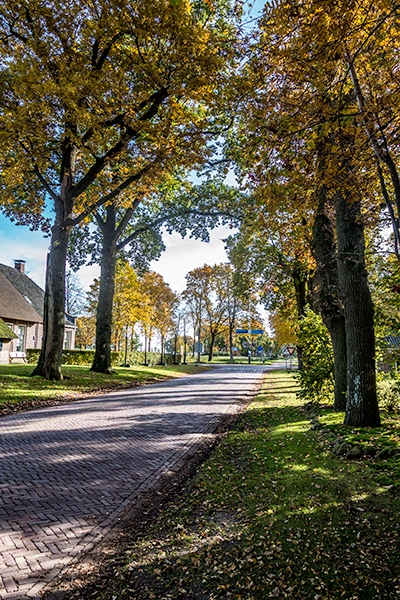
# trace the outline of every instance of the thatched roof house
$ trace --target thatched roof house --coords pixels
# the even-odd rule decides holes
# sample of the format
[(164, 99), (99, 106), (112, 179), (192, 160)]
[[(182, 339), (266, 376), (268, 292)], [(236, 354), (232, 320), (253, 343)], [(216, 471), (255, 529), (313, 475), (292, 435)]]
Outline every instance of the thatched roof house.
[[(24, 261), (15, 261), (15, 268), (6, 265), (0, 264), (0, 277), (4, 276), (15, 291), (24, 299), (35, 312), (36, 318), (39, 317), (43, 323), (44, 291), (32, 280), (25, 274)], [(0, 292), (0, 303), (1, 301), (1, 290)]]
[[(14, 338), (0, 339), (0, 362), (9, 362), (10, 352), (24, 352), (30, 348), (40, 348), (43, 336), (44, 292), (40, 287), (25, 274), (25, 261), (17, 260), (14, 268), (0, 263), (0, 317), (11, 332)], [(64, 347), (73, 349), (75, 341), (75, 318), (66, 314)]]
[(0, 318), (0, 341), (3, 342), (8, 342), (13, 339), (17, 338), (17, 337), (10, 328), (6, 325), (4, 321)]

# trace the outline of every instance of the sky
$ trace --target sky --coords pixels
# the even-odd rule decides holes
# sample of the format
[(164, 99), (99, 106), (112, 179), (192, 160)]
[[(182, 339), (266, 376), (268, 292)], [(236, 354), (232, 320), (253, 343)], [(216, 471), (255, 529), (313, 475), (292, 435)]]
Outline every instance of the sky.
[[(151, 263), (151, 269), (161, 274), (174, 291), (181, 292), (185, 287), (185, 276), (187, 272), (206, 263), (213, 264), (228, 261), (222, 240), (232, 233), (232, 230), (226, 227), (219, 227), (211, 231), (210, 243), (205, 243), (186, 237), (183, 241), (179, 234), (175, 233), (171, 234), (164, 233), (163, 239), (167, 249), (162, 255), (160, 259)], [(10, 266), (14, 266), (14, 260), (22, 259), (26, 261), (26, 274), (44, 289), (46, 255), (49, 244), (49, 238), (44, 238), (41, 232), (31, 232), (28, 227), (14, 225), (4, 215), (0, 215), (0, 262)], [(81, 268), (78, 275), (82, 285), (87, 290), (95, 277), (99, 276), (100, 271), (98, 265)]]
[[(187, 272), (206, 263), (211, 265), (228, 261), (222, 240), (233, 232), (225, 227), (219, 227), (211, 231), (209, 244), (186, 237), (183, 241), (179, 234), (175, 233), (171, 235), (165, 233), (163, 237), (166, 249), (159, 260), (151, 262), (151, 269), (161, 274), (174, 291), (181, 292), (185, 287), (185, 276)], [(28, 227), (16, 225), (0, 213), (0, 263), (13, 266), (15, 260), (21, 259), (27, 261), (25, 266), (27, 275), (43, 288), (45, 284), (45, 273), (46, 255), (49, 245), (49, 238), (44, 238), (41, 232), (31, 232)], [(81, 268), (78, 275), (83, 288), (87, 289), (95, 277), (99, 276), (100, 271), (97, 265)], [(253, 3), (252, 14), (253, 18), (259, 15), (264, 5), (264, 0), (257, 0)], [(233, 179), (229, 177), (228, 183), (233, 184)]]

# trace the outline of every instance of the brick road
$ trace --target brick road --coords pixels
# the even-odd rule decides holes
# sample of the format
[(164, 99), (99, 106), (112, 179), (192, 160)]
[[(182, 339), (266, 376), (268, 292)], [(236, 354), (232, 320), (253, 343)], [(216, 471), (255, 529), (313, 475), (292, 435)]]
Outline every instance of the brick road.
[(180, 469), (184, 460), (204, 437), (211, 434), (224, 414), (238, 410), (240, 400), (253, 389), (265, 369), (260, 366), (237, 366), (218, 367), (205, 373), (135, 389), (115, 392), (71, 403), (18, 414), (0, 419), (0, 595), (4, 600), (38, 598), (46, 585), (84, 552), (89, 551), (105, 534), (141, 493), (152, 488), (164, 473)]

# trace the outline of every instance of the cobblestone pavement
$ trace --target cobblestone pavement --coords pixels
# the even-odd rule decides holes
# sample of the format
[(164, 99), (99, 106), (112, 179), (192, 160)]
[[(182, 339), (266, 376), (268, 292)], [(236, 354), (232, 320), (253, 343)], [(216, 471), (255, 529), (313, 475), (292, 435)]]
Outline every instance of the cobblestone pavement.
[(134, 389), (109, 393), (93, 398), (18, 414), (0, 419), (0, 597), (6, 599), (40, 598), (41, 590), (81, 553), (89, 551), (110, 529), (115, 522), (140, 494), (152, 488), (166, 472), (178, 470), (199, 442), (214, 431), (223, 414), (238, 411), (240, 400), (253, 389), (266, 367), (239, 365), (219, 367), (200, 374)]

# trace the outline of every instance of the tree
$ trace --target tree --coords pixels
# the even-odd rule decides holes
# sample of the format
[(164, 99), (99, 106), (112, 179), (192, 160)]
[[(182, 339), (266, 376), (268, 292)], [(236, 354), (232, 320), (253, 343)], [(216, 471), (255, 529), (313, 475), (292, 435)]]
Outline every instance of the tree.
[[(143, 295), (142, 283), (133, 268), (126, 261), (119, 261), (116, 272), (115, 293), (113, 300), (112, 313), (112, 319), (109, 324), (110, 330), (110, 337), (113, 341), (114, 350), (120, 350), (123, 342), (125, 343), (125, 350), (127, 351), (129, 337), (129, 333), (132, 340), (134, 337), (133, 329), (136, 324), (144, 321), (147, 317), (147, 310), (149, 299)], [(99, 300), (100, 280), (96, 278), (91, 285), (87, 297), (87, 304), (86, 309), (91, 323), (94, 324)]]
[[(256, 170), (256, 183), (264, 169), (266, 179), (271, 169), (279, 168), (286, 177), (289, 190), (295, 191), (293, 172), (304, 178), (303, 189), (308, 178), (310, 189), (316, 190), (324, 183), (328, 195), (333, 201), (337, 239), (337, 263), (340, 292), (343, 299), (346, 330), (347, 362), (347, 390), (346, 423), (359, 426), (379, 425), (379, 419), (375, 382), (373, 312), (366, 276), (364, 254), (364, 235), (361, 206), (361, 194), (373, 205), (377, 200), (373, 196), (374, 186), (367, 188), (371, 180), (371, 171), (354, 105), (354, 86), (349, 77), (349, 64), (346, 57), (346, 46), (352, 52), (368, 50), (366, 46), (356, 47), (359, 37), (354, 33), (363, 24), (364, 8), (372, 4), (351, 2), (347, 4), (315, 1), (307, 4), (283, 0), (266, 6), (260, 23), (259, 36), (254, 44), (243, 81), (247, 78), (248, 94), (243, 103), (242, 119), (244, 126), (237, 146), (241, 145), (240, 164), (244, 170), (247, 166), (248, 180)], [(325, 147), (323, 176), (318, 179), (318, 155), (316, 150), (321, 137), (329, 140)], [(364, 21), (370, 29), (364, 38), (373, 33), (372, 21)], [(298, 201), (303, 202), (305, 196), (299, 196)], [(368, 203), (363, 202), (364, 211)]]
[[(183, 294), (184, 298), (194, 307), (198, 325), (198, 340), (199, 346), (198, 351), (198, 355), (200, 355), (201, 331), (202, 319), (206, 320), (206, 324), (209, 330), (210, 336), (209, 353), (208, 360), (212, 361), (214, 343), (216, 336), (226, 328), (226, 319), (227, 321), (226, 309), (216, 275), (216, 269), (205, 264), (204, 266), (190, 271), (186, 276), (187, 283), (186, 288)], [(198, 356), (199, 361), (201, 356)]]
[(282, 317), (278, 311), (270, 312), (269, 318), (269, 322), (272, 330), (273, 336), (279, 348), (287, 344), (296, 344), (298, 343), (295, 327), (294, 319), (290, 319)]
[[(217, 306), (224, 307), (225, 318), (221, 321), (219, 329), (215, 324), (212, 330), (222, 333), (228, 333), (228, 345), (231, 365), (234, 361), (233, 357), (234, 337), (235, 328), (239, 320), (243, 318), (246, 310), (246, 301), (245, 296), (241, 293), (236, 281), (235, 272), (232, 263), (224, 263), (214, 266), (213, 281), (215, 289), (215, 294), (217, 302)], [(211, 344), (209, 359), (212, 358), (212, 346)], [(218, 336), (215, 332), (214, 339)]]
[(215, 132), (205, 128), (206, 104), (212, 97), (218, 77), (232, 55), (231, 48), (224, 42), (233, 31), (224, 3), (192, 5), (186, 0), (175, 3), (137, 1), (133, 4), (121, 4), (108, 0), (89, 5), (76, 0), (65, 9), (52, 1), (42, 4), (31, 1), (21, 4), (6, 0), (2, 6), (0, 33), (3, 42), (0, 49), (0, 94), (2, 99), (0, 114), (2, 197), (7, 199), (6, 213), (21, 222), (37, 227), (48, 198), (52, 201), (55, 214), (47, 266), (43, 346), (35, 373), (50, 379), (61, 379), (61, 357), (63, 337), (65, 288), (65, 262), (70, 232), (92, 213), (118, 199), (121, 205), (131, 206), (131, 188), (135, 186), (135, 199), (140, 198), (154, 170), (158, 171), (176, 147), (196, 145), (200, 137), (204, 147)]
[(171, 176), (168, 180), (158, 187), (142, 206), (135, 201), (127, 210), (119, 211), (114, 203), (110, 204), (102, 211), (96, 211), (94, 215), (99, 228), (91, 232), (89, 224), (72, 235), (70, 247), (71, 262), (77, 267), (83, 264), (87, 256), (84, 250), (91, 252), (91, 262), (101, 261), (100, 290), (96, 323), (96, 349), (92, 370), (107, 373), (111, 372), (111, 342), (109, 325), (111, 317), (114, 287), (115, 266), (118, 255), (124, 255), (142, 269), (147, 268), (151, 260), (158, 257), (164, 248), (161, 235), (161, 228), (166, 227), (169, 232), (176, 230), (184, 237), (190, 230), (192, 236), (206, 241), (209, 236), (208, 230), (219, 223), (236, 222), (240, 219), (240, 208), (241, 195), (238, 191), (218, 181), (211, 180), (197, 186)]
[(175, 312), (178, 307), (180, 301), (179, 297), (164, 280), (162, 276), (155, 272), (151, 271), (143, 275), (142, 282), (142, 292), (148, 296), (151, 309), (151, 313), (150, 322), (147, 326), (149, 345), (153, 331), (158, 331), (161, 338), (161, 363), (164, 363), (164, 357), (166, 336), (175, 329)]
[(333, 351), (327, 328), (324, 325), (320, 316), (317, 315), (307, 306), (304, 316), (299, 321), (298, 330), (297, 334), (304, 351), (305, 366), (303, 370), (298, 372), (298, 377), (301, 386), (300, 397), (312, 402), (319, 401), (326, 398), (326, 395), (331, 393), (333, 388), (334, 378)]
[(134, 337), (133, 327), (144, 318), (143, 312), (146, 307), (146, 303), (142, 301), (142, 292), (140, 282), (133, 268), (126, 262), (120, 261), (117, 267), (115, 290), (113, 308), (113, 321), (115, 336), (115, 346), (119, 351), (122, 338), (124, 338), (125, 346), (125, 357), (124, 364), (127, 364), (128, 342), (130, 333), (131, 341)]
[[(310, 228), (309, 223), (310, 215), (304, 202), (299, 210), (291, 209), (291, 190), (285, 192), (284, 185), (274, 178), (268, 187), (266, 183), (256, 194), (256, 202), (247, 218), (243, 222), (239, 232), (228, 240), (229, 257), (241, 279), (239, 288), (243, 294), (246, 290), (259, 287), (261, 291), (261, 301), (267, 309), (278, 312), (281, 319), (291, 321), (294, 329), (297, 320), (303, 315), (307, 304), (313, 304), (313, 281), (315, 265), (311, 253)], [(300, 370), (302, 367), (302, 348), (297, 344), (297, 351)], [(280, 196), (275, 196), (278, 188)]]
[(95, 343), (95, 334), (96, 330), (95, 323), (95, 316), (85, 315), (78, 318), (76, 322), (77, 326), (75, 344), (79, 348), (84, 348), (82, 349), (92, 348)]
[(200, 330), (202, 325), (208, 329), (208, 361), (212, 360), (215, 342), (219, 336), (228, 334), (228, 345), (230, 349), (231, 362), (233, 362), (233, 343), (234, 329), (239, 318), (244, 316), (246, 300), (240, 294), (234, 279), (234, 271), (230, 263), (222, 263), (213, 266), (205, 265), (189, 272), (186, 277), (187, 283), (183, 296), (189, 308), (193, 314), (193, 319), (199, 329), (199, 345), (200, 343)]
[[(205, 312), (205, 307), (206, 297), (208, 292), (207, 285), (209, 274), (207, 269), (197, 268), (188, 273), (186, 276), (186, 287), (182, 295), (192, 319), (194, 331), (194, 340), (196, 340), (196, 331), (197, 333), (197, 361), (200, 362), (201, 346), (201, 337), (202, 323)], [(195, 352), (195, 342), (193, 350), (193, 356)]]
[(345, 410), (347, 393), (347, 353), (345, 316), (343, 302), (340, 291), (334, 221), (335, 217), (333, 203), (329, 198), (326, 186), (322, 183), (318, 190), (318, 204), (313, 229), (313, 249), (316, 260), (316, 270), (314, 278), (315, 307), (321, 315), (324, 323), (328, 330), (332, 342), (334, 361), (334, 409), (340, 411)]
[(65, 309), (68, 315), (78, 315), (83, 309), (85, 301), (85, 292), (81, 285), (79, 278), (75, 273), (70, 270), (66, 271), (65, 292)]

